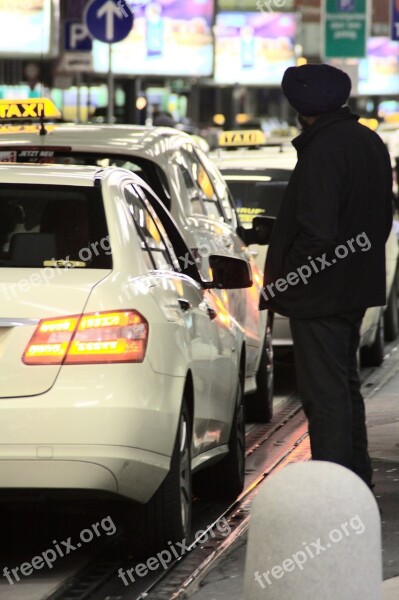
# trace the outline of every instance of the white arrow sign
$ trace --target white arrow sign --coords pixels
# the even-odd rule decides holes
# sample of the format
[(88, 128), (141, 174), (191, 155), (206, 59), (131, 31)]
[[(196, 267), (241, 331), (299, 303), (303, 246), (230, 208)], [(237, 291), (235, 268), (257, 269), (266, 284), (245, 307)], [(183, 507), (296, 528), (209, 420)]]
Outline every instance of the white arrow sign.
[(105, 34), (107, 41), (112, 41), (114, 38), (114, 16), (120, 19), (125, 18), (120, 10), (112, 0), (108, 0), (96, 13), (97, 18), (101, 19), (104, 15), (106, 18), (106, 29)]

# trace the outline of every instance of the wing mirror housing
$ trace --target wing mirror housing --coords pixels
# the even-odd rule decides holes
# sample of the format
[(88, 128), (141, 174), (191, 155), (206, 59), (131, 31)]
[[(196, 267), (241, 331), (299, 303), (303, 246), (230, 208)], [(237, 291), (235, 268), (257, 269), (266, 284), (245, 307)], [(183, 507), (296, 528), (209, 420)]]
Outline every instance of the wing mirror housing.
[(265, 245), (269, 244), (270, 239), (276, 218), (269, 216), (258, 216), (253, 219), (251, 228), (245, 228), (240, 225), (237, 229), (237, 233), (247, 246), (252, 244)]
[(209, 289), (236, 289), (249, 288), (253, 285), (251, 267), (247, 261), (234, 257), (218, 255), (211, 255), (209, 258), (209, 264), (212, 271), (212, 281), (204, 283), (204, 286)]

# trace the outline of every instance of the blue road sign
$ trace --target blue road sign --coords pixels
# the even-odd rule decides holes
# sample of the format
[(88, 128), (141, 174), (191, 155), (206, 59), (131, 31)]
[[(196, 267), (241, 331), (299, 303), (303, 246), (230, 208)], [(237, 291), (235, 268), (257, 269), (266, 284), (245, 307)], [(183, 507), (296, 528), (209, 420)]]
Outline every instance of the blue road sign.
[(66, 20), (64, 27), (64, 50), (70, 52), (77, 52), (92, 51), (92, 39), (85, 24), (76, 20)]
[(399, 0), (391, 0), (391, 39), (395, 41), (399, 41)]
[(85, 14), (85, 22), (92, 37), (103, 42), (111, 44), (123, 40), (130, 32), (132, 28), (134, 19), (133, 13), (125, 0), (91, 0), (86, 7)]

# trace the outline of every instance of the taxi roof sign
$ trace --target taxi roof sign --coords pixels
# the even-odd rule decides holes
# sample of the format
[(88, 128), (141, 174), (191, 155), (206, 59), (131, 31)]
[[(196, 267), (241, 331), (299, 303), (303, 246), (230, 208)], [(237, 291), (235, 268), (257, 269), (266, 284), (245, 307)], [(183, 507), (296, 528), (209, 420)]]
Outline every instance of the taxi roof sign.
[(31, 98), (29, 99), (7, 100), (0, 100), (0, 121), (35, 119), (61, 118), (61, 113), (50, 99), (46, 98)]
[(263, 131), (259, 130), (235, 130), (231, 131), (225, 131), (220, 134), (219, 141), (219, 147), (260, 146), (266, 144), (266, 137)]

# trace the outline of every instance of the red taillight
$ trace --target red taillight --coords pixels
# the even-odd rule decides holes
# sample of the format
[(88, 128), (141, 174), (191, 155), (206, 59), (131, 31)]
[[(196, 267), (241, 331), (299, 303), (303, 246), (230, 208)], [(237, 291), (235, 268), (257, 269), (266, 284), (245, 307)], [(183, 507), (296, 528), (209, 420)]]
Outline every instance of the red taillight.
[(132, 311), (124, 311), (102, 312), (71, 316), (40, 321), (23, 355), (23, 362), (28, 365), (55, 365), (133, 362), (142, 362), (144, 359), (148, 335), (148, 323), (140, 313)]

